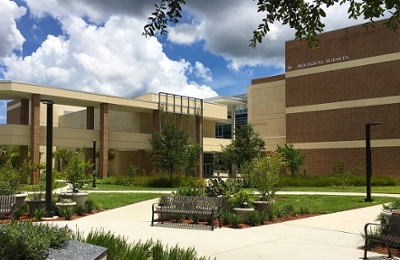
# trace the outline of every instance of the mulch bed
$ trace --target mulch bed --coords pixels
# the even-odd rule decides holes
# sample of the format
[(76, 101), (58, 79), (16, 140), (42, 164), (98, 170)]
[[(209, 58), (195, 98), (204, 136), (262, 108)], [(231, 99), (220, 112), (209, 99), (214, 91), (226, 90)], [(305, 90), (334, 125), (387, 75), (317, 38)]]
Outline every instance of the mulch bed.
[[(26, 222), (29, 221), (33, 222), (37, 221), (35, 217), (31, 217), (27, 214), (23, 214), (18, 221)], [(73, 214), (70, 220), (74, 220), (87, 216), (99, 213), (100, 212), (104, 211), (105, 210), (101, 210), (99, 211), (95, 211), (91, 213), (86, 213), (82, 216), (76, 215), (78, 214)], [(6, 216), (6, 218), (2, 219), (0, 219), (0, 224), (3, 223), (10, 223), (11, 221), (11, 216)], [(62, 217), (57, 217), (49, 220), (41, 220), (44, 221), (69, 221)]]

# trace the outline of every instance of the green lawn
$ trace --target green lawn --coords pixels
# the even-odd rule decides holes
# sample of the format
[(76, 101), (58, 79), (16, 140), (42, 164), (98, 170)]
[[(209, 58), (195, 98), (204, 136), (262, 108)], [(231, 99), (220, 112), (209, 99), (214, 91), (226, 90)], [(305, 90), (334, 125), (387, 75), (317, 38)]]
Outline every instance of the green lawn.
[(94, 200), (97, 205), (102, 209), (111, 209), (120, 207), (136, 203), (143, 201), (161, 197), (164, 194), (146, 193), (90, 193), (89, 198)]
[[(364, 196), (336, 196), (306, 195), (278, 195), (276, 201), (277, 206), (291, 205), (298, 210), (302, 206), (308, 209), (312, 213), (324, 214), (329, 213), (358, 208), (383, 204), (395, 200), (394, 198), (382, 197), (374, 197), (374, 202), (364, 202)], [(144, 193), (93, 193), (88, 196), (95, 201), (102, 209), (111, 209), (120, 207), (146, 200), (157, 198), (162, 196), (164, 194)]]
[(276, 204), (280, 206), (288, 205), (292, 205), (293, 207), (298, 209), (302, 206), (307, 208), (311, 213), (320, 214), (324, 214), (337, 212), (347, 210), (371, 206), (380, 205), (384, 203), (390, 202), (395, 200), (395, 198), (381, 197), (374, 197), (372, 202), (364, 202), (365, 196), (340, 196), (302, 195), (278, 195), (277, 197)]
[[(112, 190), (119, 191), (123, 190), (132, 191), (138, 190), (139, 191), (145, 190), (152, 191), (170, 191), (177, 190), (177, 188), (154, 188), (150, 187), (130, 186), (119, 185), (101, 184), (96, 184), (96, 185), (98, 188), (98, 190), (105, 190), (107, 191)], [(86, 190), (91, 190), (91, 186), (93, 185), (88, 185), (82, 189)]]
[[(329, 187), (283, 187), (278, 189), (278, 191), (309, 191), (330, 192), (356, 192), (365, 193), (366, 191), (366, 187), (364, 186), (345, 186), (344, 189), (342, 187), (336, 186), (331, 186)], [(378, 193), (399, 194), (400, 192), (400, 186), (372, 186), (371, 188), (371, 192), (374, 193)]]

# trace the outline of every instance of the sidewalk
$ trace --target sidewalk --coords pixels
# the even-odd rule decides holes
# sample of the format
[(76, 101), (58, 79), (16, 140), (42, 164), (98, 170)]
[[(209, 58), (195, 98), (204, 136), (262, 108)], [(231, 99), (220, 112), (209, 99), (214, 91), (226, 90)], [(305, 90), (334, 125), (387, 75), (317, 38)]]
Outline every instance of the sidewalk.
[[(218, 228), (214, 231), (190, 229), (185, 229), (150, 226), (151, 214), (151, 206), (157, 199), (134, 204), (100, 213), (71, 221), (49, 222), (54, 224), (67, 225), (74, 230), (78, 229), (86, 234), (92, 230), (99, 229), (110, 230), (114, 233), (125, 237), (130, 242), (149, 239), (160, 240), (169, 246), (194, 247), (200, 256), (206, 256), (215, 257), (219, 260), (226, 259), (232, 260), (239, 259), (251, 260), (256, 259), (294, 259), (298, 260), (321, 259), (327, 260), (348, 259), (362, 259), (363, 251), (356, 248), (364, 243), (361, 235), (365, 223), (374, 221), (381, 209), (381, 205), (329, 214), (275, 224), (243, 229)], [(370, 260), (385, 259), (383, 255), (369, 252)], [(358, 193), (341, 193), (340, 195), (363, 195)], [(378, 196), (388, 196), (399, 197), (398, 195), (388, 194)], [(101, 192), (93, 190), (89, 192)]]

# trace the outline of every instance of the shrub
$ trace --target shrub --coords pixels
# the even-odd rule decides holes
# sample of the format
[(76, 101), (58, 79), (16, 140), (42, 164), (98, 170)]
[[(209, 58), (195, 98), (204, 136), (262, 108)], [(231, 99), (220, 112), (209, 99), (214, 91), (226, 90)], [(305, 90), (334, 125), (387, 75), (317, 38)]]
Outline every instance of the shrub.
[(223, 225), (225, 225), (229, 224), (229, 217), (231, 213), (231, 212), (227, 210), (223, 210), (222, 212), (221, 210), (221, 220)]
[(93, 199), (88, 198), (85, 202), (85, 206), (86, 210), (87, 213), (91, 213), (95, 210), (97, 209), (97, 205), (95, 203)]
[(230, 195), (236, 193), (240, 190), (242, 186), (242, 182), (238, 179), (229, 178), (225, 180), (221, 180), (223, 179), (219, 177), (215, 179), (210, 179), (208, 180), (208, 184), (205, 189), (206, 196), (213, 197)]
[(286, 144), (283, 146), (278, 146), (276, 151), (280, 154), (281, 154), (285, 161), (287, 166), (291, 172), (292, 177), (293, 176), (297, 175), (302, 166), (305, 164), (305, 159), (306, 155), (305, 154), (301, 154), (299, 149), (294, 149), (293, 144)]
[(41, 221), (44, 216), (45, 216), (46, 212), (44, 208), (39, 207), (37, 208), (33, 211), (33, 215), (36, 219), (37, 221)]
[(231, 224), (232, 228), (238, 228), (238, 227), (241, 222), (241, 221), (240, 217), (236, 215), (237, 214), (231, 212), (230, 214), (229, 212), (229, 223)]
[(75, 208), (75, 212), (76, 212), (78, 216), (84, 216), (85, 212), (86, 212), (86, 208), (85, 205), (83, 205), (77, 204)]
[(2, 234), (0, 237), (0, 255), (2, 259), (25, 260), (41, 260), (46, 258), (48, 254), (46, 251), (49, 247), (60, 247), (66, 243), (71, 237), (71, 232), (67, 227), (61, 228), (56, 226), (44, 225), (46, 224), (37, 225), (30, 222), (20, 222), (22, 223), (6, 224), (0, 225), (0, 233)]
[(185, 188), (181, 188), (176, 191), (174, 191), (171, 193), (175, 196), (203, 196), (203, 190), (200, 188), (192, 188), (189, 187)]
[(251, 226), (255, 226), (260, 223), (260, 213), (257, 211), (251, 211), (253, 212), (249, 212), (247, 220), (248, 222)]
[(78, 234), (76, 237), (83, 242), (89, 243), (107, 248), (107, 260), (119, 260), (142, 259), (168, 259), (191, 260), (208, 260), (211, 258), (202, 257), (198, 257), (194, 248), (183, 249), (177, 246), (171, 247), (163, 246), (160, 241), (149, 240), (145, 242), (138, 241), (132, 244), (128, 244), (126, 237), (117, 236), (109, 231), (107, 233), (103, 230), (94, 230), (96, 231), (91, 231), (85, 239)]

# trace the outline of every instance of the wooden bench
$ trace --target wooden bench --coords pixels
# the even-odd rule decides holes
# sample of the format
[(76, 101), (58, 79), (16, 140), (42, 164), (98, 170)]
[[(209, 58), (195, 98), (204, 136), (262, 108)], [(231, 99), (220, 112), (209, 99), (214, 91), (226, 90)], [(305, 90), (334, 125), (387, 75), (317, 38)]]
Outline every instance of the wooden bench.
[(391, 258), (392, 256), (390, 249), (395, 249), (400, 250), (400, 214), (394, 212), (393, 211), (388, 224), (384, 227), (383, 234), (379, 234), (370, 229), (373, 226), (381, 226), (377, 223), (367, 223), (364, 228), (365, 239), (364, 254), (364, 259), (368, 259), (367, 256), (367, 251), (369, 246), (369, 242), (376, 242), (386, 246), (388, 251), (388, 257)]
[(11, 214), (12, 218), (15, 207), (16, 203), (16, 197), (14, 196), (0, 196), (0, 214), (3, 215)]
[(220, 213), (222, 201), (222, 197), (207, 197), (185, 196), (163, 196), (160, 201), (160, 203), (154, 203), (152, 206), (152, 215), (151, 226), (153, 226), (155, 219), (153, 214), (160, 214), (161, 218), (161, 224), (164, 221), (163, 214), (176, 214), (176, 215), (205, 217), (211, 220), (211, 230), (214, 230), (214, 220), (218, 218), (219, 222), (220, 229), (222, 226), (220, 217)]

